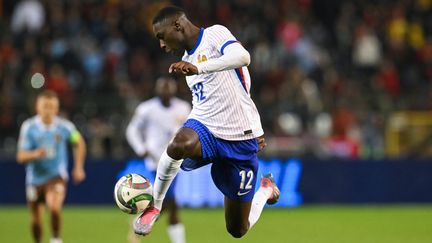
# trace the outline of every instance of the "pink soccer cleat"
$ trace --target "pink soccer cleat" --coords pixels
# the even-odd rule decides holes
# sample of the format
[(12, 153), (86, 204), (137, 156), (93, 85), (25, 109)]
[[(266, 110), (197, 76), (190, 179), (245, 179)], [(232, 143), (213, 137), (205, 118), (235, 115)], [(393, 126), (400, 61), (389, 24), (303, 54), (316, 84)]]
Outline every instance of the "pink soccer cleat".
[(272, 193), (268, 200), (267, 199), (267, 204), (272, 205), (276, 203), (279, 199), (280, 195), (280, 191), (276, 184), (272, 174), (270, 173), (267, 174), (262, 176), (261, 179), (260, 186), (266, 188), (271, 187), (272, 189)]
[(134, 230), (135, 234), (142, 235), (147, 235), (151, 233), (154, 223), (156, 222), (160, 215), (160, 210), (152, 206), (143, 212), (135, 221), (133, 225)]

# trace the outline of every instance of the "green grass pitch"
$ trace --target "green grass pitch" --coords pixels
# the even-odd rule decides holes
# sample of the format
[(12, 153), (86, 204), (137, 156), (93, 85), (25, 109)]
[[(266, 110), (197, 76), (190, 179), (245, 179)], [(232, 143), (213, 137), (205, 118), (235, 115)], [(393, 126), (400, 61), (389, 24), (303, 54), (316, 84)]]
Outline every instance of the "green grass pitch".
[[(376, 206), (371, 205), (367, 206), (306, 206), (298, 208), (284, 209), (265, 209), (259, 221), (243, 239), (235, 239), (229, 236), (225, 229), (223, 209), (183, 209), (180, 213), (187, 230), (187, 242), (192, 243), (247, 242), (268, 243), (371, 243), (423, 243), (432, 242), (432, 205), (388, 205)], [(127, 243), (126, 237), (128, 229), (128, 222), (133, 217), (123, 213), (113, 206), (89, 207), (67, 206), (64, 210), (63, 242), (68, 243)], [(31, 242), (28, 211), (25, 207), (1, 206), (0, 211), (0, 242), (15, 243), (22, 243)], [(166, 217), (162, 217), (156, 225), (151, 235), (143, 238), (140, 242), (149, 243), (169, 242), (166, 232)], [(48, 242), (49, 230), (47, 226), (47, 214), (45, 220), (44, 242)]]

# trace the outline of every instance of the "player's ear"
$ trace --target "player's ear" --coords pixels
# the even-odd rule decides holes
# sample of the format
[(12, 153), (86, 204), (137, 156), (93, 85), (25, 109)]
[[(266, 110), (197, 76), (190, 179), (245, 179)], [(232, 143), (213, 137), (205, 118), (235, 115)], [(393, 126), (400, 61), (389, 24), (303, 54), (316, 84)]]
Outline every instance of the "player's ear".
[(174, 27), (176, 31), (182, 31), (183, 27), (181, 25), (179, 20), (178, 19), (174, 21)]

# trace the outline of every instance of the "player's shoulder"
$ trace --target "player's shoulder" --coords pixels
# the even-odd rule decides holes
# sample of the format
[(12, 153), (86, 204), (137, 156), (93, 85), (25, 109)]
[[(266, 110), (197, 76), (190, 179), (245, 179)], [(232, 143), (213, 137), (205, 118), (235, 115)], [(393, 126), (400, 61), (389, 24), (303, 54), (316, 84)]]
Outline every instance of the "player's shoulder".
[(37, 119), (36, 118), (38, 117), (34, 116), (32, 117), (31, 117), (25, 120), (24, 121), (21, 126), (21, 129), (25, 131), (27, 131), (31, 129), (29, 128), (36, 126)]
[(72, 122), (66, 118), (62, 117), (56, 117), (56, 121), (57, 120), (59, 124), (66, 125), (64, 124), (68, 125), (66, 124), (72, 124)]
[(30, 124), (35, 124), (36, 122), (36, 120), (37, 116), (34, 116), (30, 117), (23, 121), (22, 126), (26, 125), (27, 126), (32, 125)]
[(224, 26), (219, 24), (215, 24), (215, 25), (210, 26), (205, 29), (207, 31), (210, 33), (215, 32), (224, 32), (228, 31), (229, 33), (229, 29), (228, 28)]
[(137, 112), (142, 112), (148, 109), (150, 109), (155, 106), (159, 104), (159, 99), (157, 97), (153, 97), (153, 98), (143, 101), (136, 107)]
[(228, 28), (224, 26), (219, 24), (215, 24), (215, 25), (208, 27), (205, 30), (206, 36), (207, 34), (207, 39), (211, 41), (215, 41), (219, 44), (222, 44), (219, 42), (223, 41), (226, 41), (227, 39), (231, 40), (235, 40), (236, 39), (229, 29)]
[(56, 117), (56, 121), (59, 126), (63, 128), (65, 128), (69, 130), (71, 130), (75, 128), (75, 125), (69, 120), (63, 117)]

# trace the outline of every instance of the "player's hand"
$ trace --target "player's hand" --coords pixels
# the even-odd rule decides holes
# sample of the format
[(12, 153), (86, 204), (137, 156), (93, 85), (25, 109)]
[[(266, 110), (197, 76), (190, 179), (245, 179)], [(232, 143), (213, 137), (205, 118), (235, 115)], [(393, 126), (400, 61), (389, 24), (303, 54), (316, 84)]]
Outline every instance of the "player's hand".
[(267, 145), (266, 141), (265, 140), (264, 136), (259, 136), (261, 137), (257, 137), (256, 140), (258, 144), (259, 150), (257, 151), (262, 151)]
[(84, 169), (82, 168), (74, 168), (72, 172), (72, 177), (75, 184), (78, 184), (85, 180), (86, 175)]
[(36, 160), (39, 159), (45, 158), (47, 156), (47, 152), (44, 148), (40, 148), (38, 149), (37, 149), (33, 151), (34, 155), (33, 155)]
[(169, 69), (169, 73), (173, 73), (182, 74), (187, 76), (191, 75), (195, 75), (198, 74), (198, 70), (196, 66), (188, 62), (182, 61), (178, 62), (177, 62), (170, 65)]

